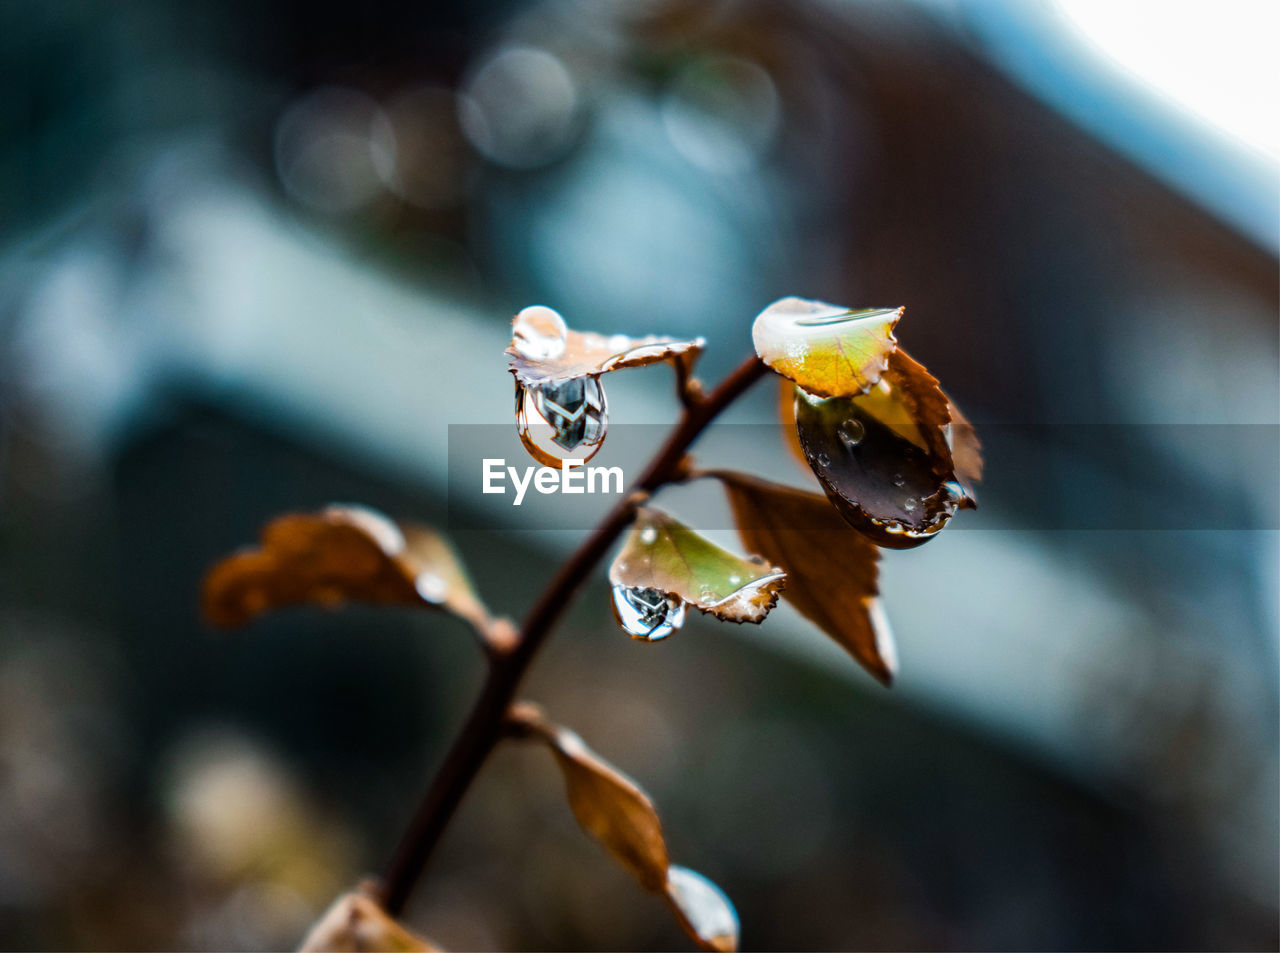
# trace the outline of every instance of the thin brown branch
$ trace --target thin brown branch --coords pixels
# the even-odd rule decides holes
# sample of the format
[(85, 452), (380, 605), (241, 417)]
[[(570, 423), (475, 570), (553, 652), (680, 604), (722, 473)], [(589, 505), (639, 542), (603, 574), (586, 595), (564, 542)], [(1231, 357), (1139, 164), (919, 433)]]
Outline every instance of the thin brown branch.
[(595, 568), (633, 518), (639, 494), (649, 494), (682, 473), (687, 449), (716, 417), (766, 372), (765, 366), (753, 354), (706, 397), (689, 402), (679, 424), (626, 495), (582, 543), (551, 580), (528, 615), (519, 634), (506, 651), (491, 653), (487, 680), (463, 728), (452, 745), (386, 869), (382, 890), (383, 907), (394, 916), (402, 911), (412, 889), (462, 799), (491, 751), (504, 734), (507, 712), (528, 669), (557, 622)]

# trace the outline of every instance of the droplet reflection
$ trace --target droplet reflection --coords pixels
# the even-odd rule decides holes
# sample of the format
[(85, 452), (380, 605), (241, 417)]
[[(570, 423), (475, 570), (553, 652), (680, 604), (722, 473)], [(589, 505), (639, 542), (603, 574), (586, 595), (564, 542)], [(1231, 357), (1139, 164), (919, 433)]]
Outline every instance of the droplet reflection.
[(612, 590), (614, 615), (620, 626), (634, 639), (648, 641), (657, 641), (665, 638), (683, 625), (686, 609), (683, 601), (660, 590), (649, 588), (636, 588), (617, 584)]
[(592, 458), (602, 445), (607, 430), (607, 403), (602, 385), (597, 377), (585, 377), (527, 387), (516, 383), (517, 430), (524, 445), (533, 457), (544, 465), (558, 467), (566, 460), (586, 461)]

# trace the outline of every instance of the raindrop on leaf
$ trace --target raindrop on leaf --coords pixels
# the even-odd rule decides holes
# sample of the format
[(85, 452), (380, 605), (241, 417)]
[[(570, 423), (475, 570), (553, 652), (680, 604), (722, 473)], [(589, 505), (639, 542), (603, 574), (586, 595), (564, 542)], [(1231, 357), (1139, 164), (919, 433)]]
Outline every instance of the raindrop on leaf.
[(533, 361), (553, 360), (563, 354), (566, 347), (568, 328), (560, 314), (549, 307), (535, 305), (523, 309), (516, 316), (513, 322), (512, 346), (519, 355)]
[(615, 617), (622, 628), (634, 639), (646, 641), (657, 641), (665, 638), (683, 625), (686, 609), (683, 601), (660, 590), (651, 588), (638, 588), (615, 584), (613, 588), (613, 605)]
[(837, 430), (839, 438), (846, 448), (852, 449), (860, 444), (865, 434), (865, 427), (860, 420), (851, 417), (840, 424)]

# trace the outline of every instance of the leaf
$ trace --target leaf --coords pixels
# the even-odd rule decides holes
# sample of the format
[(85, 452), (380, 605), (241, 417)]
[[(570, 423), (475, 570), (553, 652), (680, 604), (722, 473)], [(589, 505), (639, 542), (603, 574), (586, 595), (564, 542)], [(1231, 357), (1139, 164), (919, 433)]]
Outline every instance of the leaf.
[(349, 601), (441, 607), (464, 619), (483, 632), (491, 624), (490, 616), (475, 594), (455, 553), (435, 531), (415, 525), (400, 526), (381, 514), (368, 508), (334, 505), (314, 514), (287, 514), (272, 521), (263, 529), (260, 548), (243, 550), (217, 563), (205, 577), (203, 591), (204, 615), (213, 625), (240, 626), (263, 612), (280, 607), (307, 604), (335, 607)]
[(533, 706), (524, 705), (513, 714), (527, 731), (544, 740), (552, 750), (564, 777), (570, 806), (581, 827), (605, 847), (647, 890), (658, 892), (664, 889), (669, 862), (660, 820), (652, 803), (636, 783), (599, 757), (571, 730), (551, 723)]
[(829, 499), (847, 522), (881, 546), (905, 549), (926, 542), (945, 526), (958, 509), (977, 506), (972, 494), (958, 476), (950, 444), (959, 436), (968, 479), (981, 474), (976, 435), (966, 420), (958, 429), (952, 425), (952, 404), (931, 375), (901, 349), (895, 351), (880, 382), (864, 396), (821, 399), (797, 389), (795, 403), (797, 430), (803, 452)]
[(737, 949), (740, 937), (738, 919), (731, 901), (714, 883), (692, 870), (674, 865), (669, 868), (665, 896), (686, 931), (698, 942), (702, 949), (728, 953)]
[(737, 917), (731, 902), (713, 883), (691, 870), (670, 864), (660, 820), (650, 799), (634, 782), (590, 750), (575, 732), (549, 721), (538, 706), (523, 702), (512, 707), (508, 721), (517, 734), (541, 740), (550, 747), (564, 776), (570, 807), (583, 830), (599, 841), (646, 890), (664, 896), (682, 927), (704, 950), (736, 951), (739, 932)]
[(726, 621), (760, 623), (776, 603), (778, 593), (786, 583), (786, 573), (757, 557), (739, 557), (717, 546), (660, 510), (642, 506), (637, 512), (630, 534), (611, 567), (609, 577), (614, 586), (655, 590), (668, 594)]
[(639, 338), (568, 330), (562, 317), (552, 309), (542, 306), (533, 306), (520, 311), (513, 321), (513, 341), (505, 351), (511, 358), (509, 368), (520, 384), (528, 386), (592, 376), (619, 369), (642, 366), (666, 360), (680, 361), (685, 374), (705, 345), (705, 339), (682, 340), (654, 335)]
[(833, 520), (829, 501), (822, 495), (777, 484), (732, 471), (712, 471), (726, 489), (743, 546), (786, 568), (789, 580), (781, 596), (838, 643), (883, 684), (890, 684), (897, 671), (897, 654), (892, 635), (878, 597), (878, 549), (853, 528)]
[(372, 898), (358, 892), (350, 892), (340, 896), (312, 927), (299, 948), (299, 953), (408, 953), (440, 950), (433, 943), (412, 933), (385, 913)]
[(815, 396), (829, 397), (858, 395), (865, 392), (879, 381), (896, 346), (893, 330), (902, 315), (903, 308), (849, 309), (812, 300), (788, 297), (773, 303), (756, 317), (752, 330), (753, 342), (759, 358), (774, 371), (793, 381)]

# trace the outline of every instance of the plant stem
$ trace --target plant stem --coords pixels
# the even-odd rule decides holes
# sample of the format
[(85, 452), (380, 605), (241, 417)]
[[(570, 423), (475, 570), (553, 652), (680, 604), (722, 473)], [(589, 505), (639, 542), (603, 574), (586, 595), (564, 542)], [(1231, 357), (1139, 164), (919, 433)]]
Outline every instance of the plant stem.
[(386, 869), (381, 891), (383, 907), (393, 916), (401, 913), (412, 889), (461, 800), (493, 748), (503, 736), (506, 714), (528, 669), (555, 625), (595, 567), (632, 520), (639, 499), (678, 477), (688, 448), (717, 416), (765, 373), (765, 366), (753, 355), (739, 366), (708, 396), (689, 400), (679, 424), (626, 495), (580, 545), (551, 580), (528, 615), (513, 646), (490, 654), (487, 679), (461, 732), (452, 745)]

